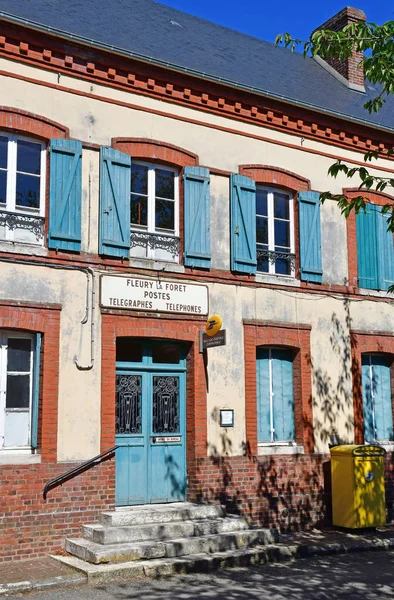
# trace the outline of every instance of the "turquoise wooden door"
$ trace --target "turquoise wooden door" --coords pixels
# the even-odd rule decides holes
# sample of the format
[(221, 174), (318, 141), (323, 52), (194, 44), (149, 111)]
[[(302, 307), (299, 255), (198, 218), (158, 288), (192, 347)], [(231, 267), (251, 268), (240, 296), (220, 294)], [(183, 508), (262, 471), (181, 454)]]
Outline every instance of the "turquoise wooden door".
[[(132, 361), (117, 360), (116, 385), (116, 443), (120, 446), (116, 452), (116, 505), (124, 505), (171, 502), (184, 500), (186, 489), (185, 432), (185, 361), (180, 347), (170, 343), (153, 342), (149, 343), (122, 339), (123, 350), (117, 353), (117, 357), (122, 359), (130, 357)], [(139, 344), (139, 354), (134, 352)]]

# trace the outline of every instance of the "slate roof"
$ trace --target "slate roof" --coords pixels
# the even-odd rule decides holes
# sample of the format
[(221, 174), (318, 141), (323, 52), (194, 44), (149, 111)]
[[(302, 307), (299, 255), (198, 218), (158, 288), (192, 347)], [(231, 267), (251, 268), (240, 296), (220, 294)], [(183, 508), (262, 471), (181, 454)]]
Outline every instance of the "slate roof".
[(277, 48), (272, 44), (177, 10), (151, 0), (46, 0), (0, 0), (0, 18), (26, 20), (27, 24), (54, 29), (61, 34), (71, 34), (91, 41), (93, 45), (102, 45), (153, 61), (191, 71), (201, 76), (230, 82), (242, 88), (251, 89), (267, 95), (361, 122), (394, 130), (394, 99), (392, 95), (378, 114), (370, 115), (363, 107), (364, 102), (378, 93), (367, 82), (365, 94), (350, 90), (314, 60), (281, 48)]

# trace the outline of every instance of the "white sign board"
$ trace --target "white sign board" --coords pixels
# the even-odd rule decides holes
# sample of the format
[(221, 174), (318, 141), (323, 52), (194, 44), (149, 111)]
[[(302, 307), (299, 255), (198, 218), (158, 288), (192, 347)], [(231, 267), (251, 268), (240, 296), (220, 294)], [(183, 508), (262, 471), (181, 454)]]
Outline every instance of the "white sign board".
[(109, 308), (172, 313), (182, 313), (190, 315), (208, 315), (208, 286), (165, 280), (102, 275), (101, 280), (101, 306)]

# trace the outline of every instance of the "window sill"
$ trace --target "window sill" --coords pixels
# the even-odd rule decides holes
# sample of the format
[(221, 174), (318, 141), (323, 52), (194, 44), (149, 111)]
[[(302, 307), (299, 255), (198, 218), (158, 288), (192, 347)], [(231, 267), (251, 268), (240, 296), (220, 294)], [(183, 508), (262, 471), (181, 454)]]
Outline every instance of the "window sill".
[(275, 455), (289, 455), (304, 454), (304, 448), (298, 445), (272, 444), (258, 443), (258, 456)]
[(382, 448), (388, 452), (394, 452), (394, 442), (392, 441), (388, 442), (382, 441), (375, 441), (371, 442), (365, 442), (365, 445), (369, 446), (370, 445), (374, 446), (378, 446)]
[(25, 254), (31, 256), (47, 256), (48, 252), (47, 248), (37, 244), (26, 243), (9, 241), (2, 240), (0, 243), (0, 252), (11, 252), (19, 254)]
[(300, 287), (301, 282), (293, 277), (281, 275), (275, 275), (257, 272), (254, 280), (258, 283), (264, 283), (276, 285), (293, 286)]
[(12, 465), (35, 464), (41, 464), (41, 454), (32, 454), (28, 452), (19, 451), (0, 451), (0, 465)]
[(387, 297), (391, 298), (394, 296), (386, 291), (379, 290), (375, 290), (364, 288), (359, 288), (358, 291), (360, 295), (367, 296), (372, 296), (376, 297), (387, 298)]
[(177, 263), (173, 263), (164, 261), (159, 261), (151, 259), (139, 259), (131, 257), (129, 264), (132, 267), (144, 269), (148, 269), (158, 271), (181, 273), (185, 272), (184, 266)]

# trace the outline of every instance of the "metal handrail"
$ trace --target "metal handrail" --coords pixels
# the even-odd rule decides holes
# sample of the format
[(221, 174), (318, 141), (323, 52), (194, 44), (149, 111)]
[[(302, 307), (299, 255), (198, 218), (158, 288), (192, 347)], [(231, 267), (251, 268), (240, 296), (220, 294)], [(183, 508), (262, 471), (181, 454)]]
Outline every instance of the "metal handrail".
[(120, 446), (116, 445), (109, 449), (77, 466), (71, 469), (63, 474), (56, 477), (47, 482), (43, 490), (43, 497), (45, 501), (47, 496), (49, 491), (61, 485), (67, 481), (73, 478), (95, 466), (110, 459), (114, 456), (116, 449)]

